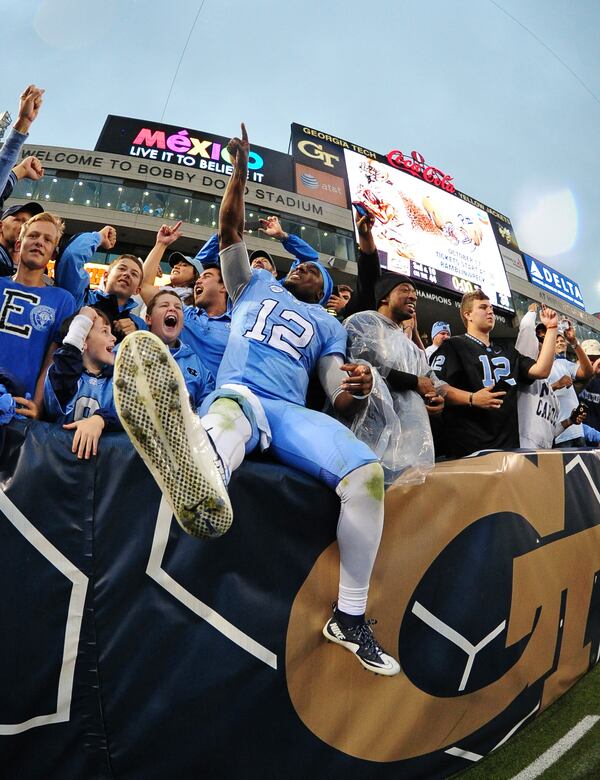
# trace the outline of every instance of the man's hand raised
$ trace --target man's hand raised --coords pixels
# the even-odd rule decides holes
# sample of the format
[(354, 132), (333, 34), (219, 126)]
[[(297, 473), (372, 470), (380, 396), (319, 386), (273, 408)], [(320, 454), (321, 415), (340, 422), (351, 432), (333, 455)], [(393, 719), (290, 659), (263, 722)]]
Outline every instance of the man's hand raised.
[(283, 229), (279, 220), (276, 216), (270, 216), (265, 219), (259, 219), (259, 232), (264, 233), (268, 236), (280, 240), (284, 240), (289, 236)]
[(167, 247), (169, 246), (182, 236), (180, 230), (182, 223), (180, 219), (174, 226), (162, 225), (157, 234), (156, 243)]
[(39, 88), (34, 85), (30, 85), (21, 93), (17, 120), (14, 125), (14, 128), (21, 133), (28, 133), (31, 124), (37, 117), (43, 98), (44, 90)]
[(246, 174), (247, 172), (249, 149), (249, 143), (247, 131), (243, 122), (241, 124), (241, 139), (237, 137), (233, 137), (229, 142), (227, 146), (232, 162), (237, 170)]
[(39, 159), (33, 156), (28, 156), (12, 169), (18, 180), (24, 179), (37, 180), (42, 178), (44, 174), (44, 170)]
[(558, 323), (558, 316), (556, 312), (543, 304), (540, 311), (540, 319), (543, 324), (548, 328), (552, 328), (557, 327)]
[(374, 223), (374, 217), (369, 213), (356, 220), (356, 226), (359, 233), (364, 236), (368, 235), (371, 231), (372, 227)]
[(100, 243), (98, 247), (106, 250), (110, 250), (114, 247), (116, 243), (117, 237), (116, 229), (111, 226), (104, 226), (99, 232), (101, 239)]

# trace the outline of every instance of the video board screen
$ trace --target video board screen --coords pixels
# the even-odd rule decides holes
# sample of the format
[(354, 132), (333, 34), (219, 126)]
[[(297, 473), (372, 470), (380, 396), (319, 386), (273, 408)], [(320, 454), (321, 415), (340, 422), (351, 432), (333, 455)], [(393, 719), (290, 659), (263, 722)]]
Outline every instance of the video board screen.
[(433, 185), (381, 162), (345, 148), (344, 154), (352, 202), (363, 203), (375, 216), (373, 234), (379, 253), (382, 267), (461, 294), (482, 288), (493, 304), (508, 311), (514, 311), (509, 284), (488, 213)]

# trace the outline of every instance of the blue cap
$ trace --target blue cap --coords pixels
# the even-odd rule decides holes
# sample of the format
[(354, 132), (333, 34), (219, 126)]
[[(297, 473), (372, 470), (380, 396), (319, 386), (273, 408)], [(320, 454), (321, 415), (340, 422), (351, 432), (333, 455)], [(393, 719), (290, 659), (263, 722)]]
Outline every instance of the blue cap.
[(431, 331), (431, 338), (433, 339), (441, 332), (446, 331), (451, 336), (451, 329), (449, 324), (442, 321), (438, 321), (433, 324)]
[(318, 303), (324, 306), (331, 296), (333, 289), (333, 281), (327, 269), (320, 262), (311, 260), (301, 260), (297, 259), (292, 264), (290, 268), (290, 273), (301, 264), (312, 264), (318, 267), (323, 279), (323, 294)]

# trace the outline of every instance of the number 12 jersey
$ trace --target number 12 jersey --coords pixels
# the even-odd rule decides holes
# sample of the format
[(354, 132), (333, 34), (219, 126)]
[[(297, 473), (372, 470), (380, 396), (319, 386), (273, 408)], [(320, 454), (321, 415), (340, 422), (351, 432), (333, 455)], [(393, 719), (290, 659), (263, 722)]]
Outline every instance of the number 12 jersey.
[(458, 406), (446, 405), (443, 415), (443, 445), (445, 454), (451, 457), (461, 457), (482, 449), (519, 449), (519, 435), (517, 409), (518, 387), (520, 383), (530, 384), (534, 380), (529, 378), (528, 373), (535, 361), (521, 354), (513, 346), (501, 346), (492, 342), (488, 345), (466, 333), (446, 340), (431, 358), (431, 366), (440, 379), (457, 388), (474, 393), (483, 388), (505, 391), (502, 407), (495, 409), (486, 409), (462, 405)]
[(230, 336), (217, 377), (217, 387), (227, 384), (243, 384), (259, 396), (281, 399), (304, 406), (309, 377), (321, 357), (338, 353), (345, 361), (347, 333), (340, 323), (321, 306), (300, 301), (264, 270), (254, 270), (250, 279), (233, 304)]

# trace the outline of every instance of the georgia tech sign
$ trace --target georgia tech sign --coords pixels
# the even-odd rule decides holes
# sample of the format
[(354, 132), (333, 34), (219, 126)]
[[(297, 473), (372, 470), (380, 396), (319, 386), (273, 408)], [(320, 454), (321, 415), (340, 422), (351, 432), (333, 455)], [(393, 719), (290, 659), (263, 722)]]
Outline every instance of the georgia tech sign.
[[(332, 653), (318, 639), (306, 616), (338, 561), (337, 547), (333, 544), (320, 557), (296, 597), (289, 622), (286, 658), (288, 690), (298, 716), (319, 739), (352, 756), (375, 762), (399, 761), (441, 753), (456, 757), (465, 752), (481, 757), (558, 697), (600, 658), (600, 630), (596, 616), (600, 562), (600, 462), (592, 452), (535, 454), (499, 453), (437, 465), (423, 486), (391, 488), (386, 495), (386, 523), (372, 581), (369, 612), (378, 617), (378, 639), (389, 652), (397, 653), (404, 673), (377, 687), (349, 655)], [(340, 679), (346, 680), (343, 697), (336, 695)], [(386, 738), (382, 740), (380, 723), (386, 723)], [(348, 718), (348, 712), (360, 712), (360, 718)]]

